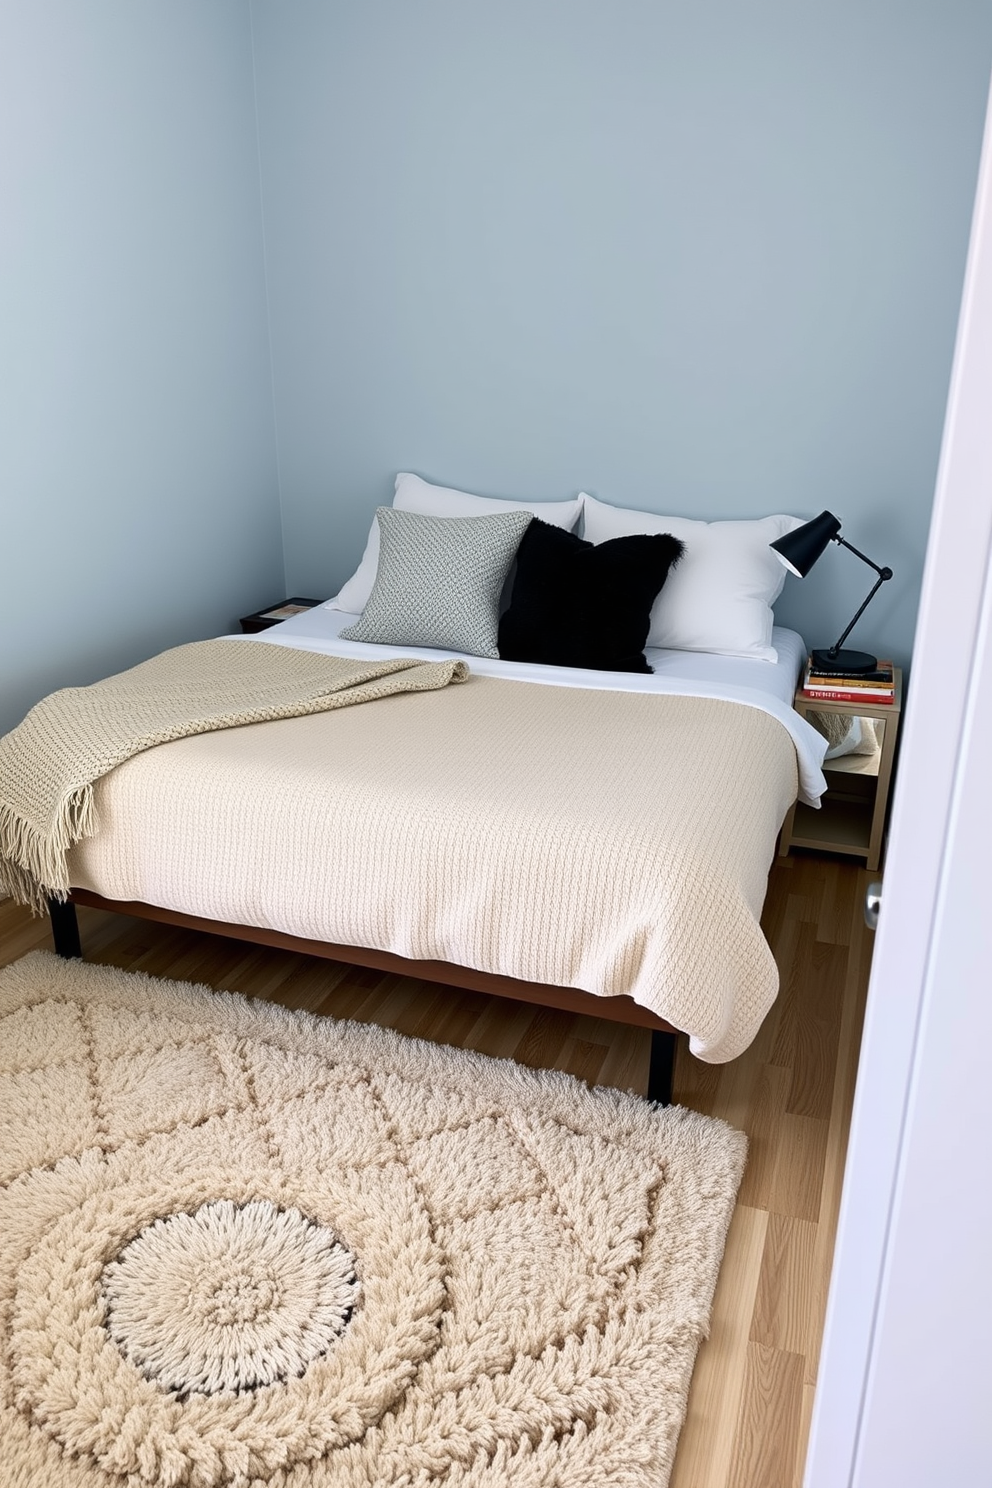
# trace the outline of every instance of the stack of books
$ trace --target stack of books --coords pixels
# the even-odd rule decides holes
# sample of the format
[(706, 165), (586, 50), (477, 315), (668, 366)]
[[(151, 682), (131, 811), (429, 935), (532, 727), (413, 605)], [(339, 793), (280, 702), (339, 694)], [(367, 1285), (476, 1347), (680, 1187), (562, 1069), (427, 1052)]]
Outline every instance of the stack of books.
[(888, 660), (879, 660), (874, 670), (864, 673), (848, 675), (840, 675), (817, 670), (809, 656), (803, 682), (803, 696), (808, 699), (818, 699), (826, 701), (861, 702), (872, 707), (892, 703), (895, 695), (895, 675), (892, 662)]

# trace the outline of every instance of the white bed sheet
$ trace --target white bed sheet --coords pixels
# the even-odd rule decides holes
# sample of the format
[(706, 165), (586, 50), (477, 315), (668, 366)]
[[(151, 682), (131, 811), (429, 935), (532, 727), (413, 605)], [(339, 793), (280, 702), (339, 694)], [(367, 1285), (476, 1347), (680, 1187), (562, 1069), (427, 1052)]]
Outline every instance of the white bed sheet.
[(797, 752), (800, 800), (817, 808), (826, 784), (821, 767), (827, 747), (826, 739), (800, 716), (792, 706), (797, 679), (806, 656), (806, 644), (798, 632), (782, 627), (773, 628), (772, 643), (780, 657), (776, 663), (706, 653), (648, 648), (644, 654), (654, 673), (624, 673), (506, 661), (429, 648), (384, 646), (346, 640), (339, 634), (359, 617), (324, 605), (312, 608), (251, 637), (231, 636), (232, 641), (248, 639), (349, 657), (377, 659), (400, 655), (429, 660), (461, 656), (477, 674), (547, 685), (719, 698), (758, 708), (778, 719), (792, 736)]

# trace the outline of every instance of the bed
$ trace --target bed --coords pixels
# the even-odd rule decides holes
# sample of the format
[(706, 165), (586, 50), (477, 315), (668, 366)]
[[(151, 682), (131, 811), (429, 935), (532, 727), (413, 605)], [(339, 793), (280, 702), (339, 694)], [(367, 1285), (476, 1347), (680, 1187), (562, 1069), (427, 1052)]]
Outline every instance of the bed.
[(427, 661), (465, 655), (469, 682), (434, 693), (391, 697), (367, 706), (182, 738), (135, 755), (94, 784), (98, 830), (69, 851), (71, 903), (51, 906), (58, 950), (79, 952), (73, 905), (86, 903), (600, 1016), (653, 1030), (649, 1097), (667, 1099), (676, 1031), (687, 1033), (692, 1054), (714, 1063), (733, 1059), (750, 1043), (778, 990), (778, 973), (758, 923), (778, 831), (795, 796), (815, 805), (825, 784), (820, 768), (826, 743), (790, 706), (806, 647), (798, 633), (767, 623), (760, 655), (649, 644), (644, 673), (501, 659), (444, 647), (362, 640), (354, 584), (332, 600), (258, 635), (226, 637), (227, 645), (277, 647), (360, 659), (399, 655)]

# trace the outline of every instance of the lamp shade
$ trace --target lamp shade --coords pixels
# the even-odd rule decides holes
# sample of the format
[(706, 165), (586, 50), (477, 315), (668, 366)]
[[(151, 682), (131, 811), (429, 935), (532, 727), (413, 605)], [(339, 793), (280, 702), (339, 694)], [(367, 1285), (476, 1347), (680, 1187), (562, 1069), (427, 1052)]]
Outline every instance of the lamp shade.
[(804, 578), (817, 561), (831, 541), (837, 537), (841, 529), (841, 522), (828, 510), (769, 545), (789, 570), (800, 578)]

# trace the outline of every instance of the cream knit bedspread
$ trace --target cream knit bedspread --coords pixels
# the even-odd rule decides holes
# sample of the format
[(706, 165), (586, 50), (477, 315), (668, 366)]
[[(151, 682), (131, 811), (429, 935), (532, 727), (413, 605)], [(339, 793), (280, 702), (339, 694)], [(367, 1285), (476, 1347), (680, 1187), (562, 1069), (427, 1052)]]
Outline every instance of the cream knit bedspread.
[(692, 1051), (708, 1062), (728, 1061), (748, 1046), (777, 992), (777, 969), (758, 923), (777, 832), (798, 787), (794, 744), (781, 724), (758, 709), (711, 699), (561, 688), (472, 676), (462, 686), (383, 699), (374, 706), (211, 733), (164, 745), (123, 763), (94, 787), (102, 830), (69, 853), (71, 882), (111, 898), (140, 900), (218, 920), (270, 927), (308, 938), (376, 948), (609, 996), (627, 994), (690, 1034)]
[(128, 758), (170, 740), (262, 721), (329, 711), (408, 690), (431, 690), (465, 678), (469, 670), (464, 662), (445, 660), (430, 664), (408, 658), (362, 661), (246, 642), (236, 647), (222, 639), (174, 647), (136, 666), (91, 685), (62, 689), (42, 699), (19, 726), (0, 739), (0, 887), (42, 913), (49, 897), (64, 898), (69, 887), (65, 854), (72, 844), (97, 830), (100, 818), (94, 812), (93, 783)]

